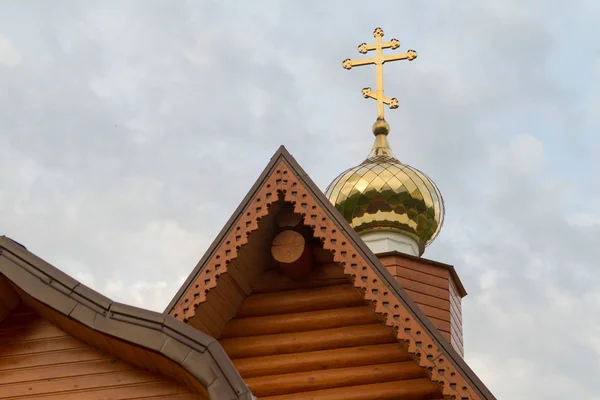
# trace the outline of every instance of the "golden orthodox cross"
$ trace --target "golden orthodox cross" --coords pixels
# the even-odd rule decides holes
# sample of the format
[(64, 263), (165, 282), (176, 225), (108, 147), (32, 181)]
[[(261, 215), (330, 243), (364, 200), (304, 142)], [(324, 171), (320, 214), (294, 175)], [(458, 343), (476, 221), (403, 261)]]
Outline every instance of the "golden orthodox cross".
[(376, 90), (374, 93), (371, 88), (366, 88), (362, 89), (362, 93), (365, 98), (371, 98), (377, 100), (378, 119), (384, 119), (384, 104), (388, 105), (390, 109), (398, 108), (398, 100), (395, 98), (388, 98), (384, 96), (383, 81), (383, 64), (387, 62), (407, 59), (411, 61), (417, 58), (417, 52), (413, 50), (409, 50), (404, 53), (392, 55), (384, 55), (382, 49), (396, 49), (400, 47), (400, 43), (396, 38), (388, 42), (382, 42), (382, 38), (385, 34), (381, 28), (376, 28), (373, 33), (375, 40), (375, 44), (369, 44), (363, 43), (358, 46), (358, 51), (364, 55), (369, 51), (375, 50), (375, 56), (370, 58), (355, 60), (347, 59), (342, 62), (342, 67), (349, 70), (353, 67), (375, 64), (376, 68)]

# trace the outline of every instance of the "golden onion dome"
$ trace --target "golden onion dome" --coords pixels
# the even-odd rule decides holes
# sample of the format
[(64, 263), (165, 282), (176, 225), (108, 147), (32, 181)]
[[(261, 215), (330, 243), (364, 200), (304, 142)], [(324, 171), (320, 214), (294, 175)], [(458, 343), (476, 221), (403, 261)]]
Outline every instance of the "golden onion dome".
[(442, 195), (432, 180), (426, 175), (417, 169), (402, 163), (394, 156), (387, 139), (389, 126), (385, 120), (378, 120), (372, 128), (376, 137), (374, 145), (367, 159), (360, 164), (341, 173), (326, 189), (325, 194), (343, 216), (358, 233), (365, 233), (375, 231), (399, 232), (415, 240), (419, 246), (419, 254), (423, 253), (425, 247), (433, 241), (440, 231), (444, 217), (444, 205)]

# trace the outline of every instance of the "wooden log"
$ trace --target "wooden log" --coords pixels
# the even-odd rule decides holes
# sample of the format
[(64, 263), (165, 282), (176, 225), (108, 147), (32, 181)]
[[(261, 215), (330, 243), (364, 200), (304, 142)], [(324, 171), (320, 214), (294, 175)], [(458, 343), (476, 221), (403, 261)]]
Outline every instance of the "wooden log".
[(340, 368), (354, 367), (375, 364), (408, 361), (412, 359), (409, 353), (398, 343), (385, 344), (344, 348), (319, 351), (237, 359), (232, 361), (244, 379), (255, 377), (282, 374)]
[(279, 233), (274, 239), (272, 243), (271, 250), (273, 257), (278, 263), (281, 269), (288, 277), (299, 280), (307, 278), (310, 274), (312, 261), (312, 254), (303, 236), (298, 232), (291, 230), (286, 230)]
[(372, 399), (383, 400), (419, 400), (441, 398), (441, 394), (436, 384), (432, 382), (427, 378), (418, 378), (418, 379), (352, 386), (299, 393), (261, 397), (261, 400), (368, 400)]
[(397, 342), (392, 329), (380, 323), (295, 333), (221, 339), (220, 342), (225, 351), (231, 359), (250, 357), (258, 357), (271, 355), (323, 350), (345, 347), (354, 347), (362, 345), (371, 345)]
[(385, 382), (421, 378), (426, 377), (426, 371), (413, 361), (409, 361), (347, 368), (342, 368), (295, 373), (249, 378), (246, 382), (254, 395), (259, 397), (287, 394), (307, 391)]
[(289, 264), (298, 261), (302, 256), (305, 251), (306, 245), (306, 241), (302, 235), (292, 230), (286, 230), (279, 233), (273, 240), (271, 248), (271, 252), (275, 260), (280, 263)]
[(322, 310), (347, 307), (362, 306), (365, 302), (359, 290), (350, 284), (342, 284), (344, 285), (313, 288), (307, 289), (250, 295), (242, 304), (237, 312), (236, 317), (245, 317), (282, 314)]
[(226, 326), (222, 336), (224, 338), (254, 336), (305, 331), (366, 324), (380, 322), (376, 315), (369, 306), (358, 307), (344, 308), (300, 313), (232, 319)]

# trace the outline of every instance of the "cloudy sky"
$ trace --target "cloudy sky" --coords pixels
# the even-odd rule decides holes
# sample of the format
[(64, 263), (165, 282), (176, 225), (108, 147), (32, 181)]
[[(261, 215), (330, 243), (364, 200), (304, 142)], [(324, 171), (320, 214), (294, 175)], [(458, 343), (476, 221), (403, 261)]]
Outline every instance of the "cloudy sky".
[(600, 180), (600, 111), (600, 2), (593, 0), (551, 1), (547, 0), (399, 1), (374, 3), (355, 1), (250, 2), (216, 1), (0, 1), (0, 230), (46, 260), (104, 294), (119, 301), (162, 311), (280, 144), (284, 144), (323, 190), (339, 172), (363, 160), (371, 147), (375, 104), (362, 98), (360, 88), (375, 85), (372, 68), (342, 70), (342, 59), (361, 56), (355, 46), (371, 39), (374, 27), (382, 26), (387, 38), (398, 37), (404, 50), (417, 49), (418, 60), (386, 65), (386, 95), (400, 99), (400, 109), (387, 113), (392, 147), (399, 159), (424, 171), (437, 183), (446, 200), (447, 219), (439, 238), (426, 250), (425, 257), (455, 265), (469, 293), (464, 302), (466, 360), (499, 399), (600, 399)]

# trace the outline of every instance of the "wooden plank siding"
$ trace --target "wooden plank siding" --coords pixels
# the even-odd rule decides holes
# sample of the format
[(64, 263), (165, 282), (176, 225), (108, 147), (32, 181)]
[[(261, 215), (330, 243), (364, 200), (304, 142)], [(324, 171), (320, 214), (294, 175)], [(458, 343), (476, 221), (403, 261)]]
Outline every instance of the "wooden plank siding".
[(451, 336), (452, 338), (451, 343), (461, 356), (464, 356), (464, 352), (462, 320), (462, 311), (461, 302), (462, 300), (455, 283), (454, 283), (453, 279), (449, 279), (450, 304), (451, 328)]
[(24, 399), (28, 398), (43, 399), (108, 399), (119, 400), (144, 398), (185, 400), (200, 399), (205, 397), (162, 376), (141, 369), (104, 353), (78, 340), (64, 332), (30, 308), (22, 304), (7, 317), (0, 326), (0, 399)]
[(390, 273), (397, 280), (435, 326), (460, 354), (464, 356), (462, 326), (461, 297), (449, 269), (434, 265), (427, 262), (402, 257), (398, 255), (384, 255), (379, 258)]
[(253, 293), (244, 300), (233, 319), (228, 322), (219, 341), (254, 394), (261, 399), (311, 399), (338, 400), (375, 398), (382, 399), (438, 399), (442, 397), (437, 386), (427, 379), (427, 372), (416, 363), (396, 338), (393, 329), (382, 323), (360, 292), (346, 279), (341, 266), (329, 263), (316, 267), (309, 279), (295, 281), (286, 277), (277, 269), (268, 269), (252, 283)]

